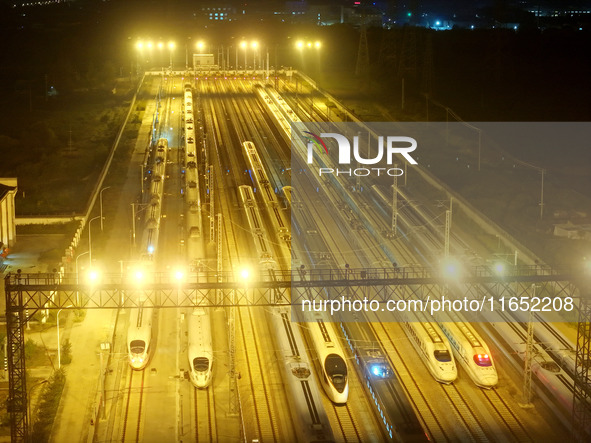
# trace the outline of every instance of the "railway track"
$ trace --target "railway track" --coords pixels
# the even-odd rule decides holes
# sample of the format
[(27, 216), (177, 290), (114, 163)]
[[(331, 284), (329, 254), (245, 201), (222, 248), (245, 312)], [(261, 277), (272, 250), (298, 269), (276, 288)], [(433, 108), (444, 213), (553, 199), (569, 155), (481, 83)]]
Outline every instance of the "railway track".
[[(408, 398), (414, 406), (415, 410), (420, 412), (419, 419), (422, 423), (424, 428), (430, 435), (431, 439), (438, 441), (450, 441), (454, 440), (453, 436), (449, 435), (431, 405), (419, 384), (412, 375), (412, 369), (408, 367), (399, 351), (393, 344), (394, 337), (388, 332), (382, 323), (367, 323), (373, 331), (375, 336), (378, 337), (385, 334), (387, 340), (381, 340), (387, 354), (390, 365), (395, 370), (398, 377), (401, 381), (407, 393)], [(378, 335), (377, 327), (384, 333)]]
[(344, 442), (362, 442), (363, 440), (358, 424), (350, 408), (349, 403), (337, 406), (336, 404), (332, 403), (332, 405), (336, 418), (339, 427), (338, 430), (342, 436)]
[(195, 424), (195, 442), (214, 442), (218, 440), (217, 429), (215, 415), (215, 404), (213, 388), (201, 389), (194, 387), (194, 402)]
[[(262, 365), (261, 354), (252, 317), (251, 308), (246, 308), (247, 314), (242, 313), (243, 309), (237, 309), (242, 339), (246, 357), (246, 365), (250, 382), (249, 384), (253, 402), (254, 416), (257, 436), (264, 441), (278, 441), (278, 431), (277, 422), (269, 400), (270, 399), (269, 388), (264, 375), (264, 366)], [(263, 389), (256, 389), (255, 386), (261, 386)]]
[(145, 374), (145, 370), (139, 371), (131, 370), (129, 380), (127, 391), (127, 397), (124, 416), (123, 428), (121, 434), (121, 442), (141, 442), (143, 397)]
[(486, 400), (486, 404), (498, 418), (500, 423), (507, 429), (514, 438), (516, 442), (524, 442), (533, 441), (533, 440), (511, 407), (495, 389), (483, 390), (481, 392)]
[[(474, 412), (458, 388), (455, 384), (444, 385), (440, 383), (440, 386), (446, 397), (449, 401), (449, 404), (458, 419), (458, 421), (462, 426), (469, 440), (479, 442), (485, 442), (490, 441), (490, 437), (487, 437), (487, 433), (481, 421)], [(466, 438), (462, 436), (462, 440), (466, 440)]]

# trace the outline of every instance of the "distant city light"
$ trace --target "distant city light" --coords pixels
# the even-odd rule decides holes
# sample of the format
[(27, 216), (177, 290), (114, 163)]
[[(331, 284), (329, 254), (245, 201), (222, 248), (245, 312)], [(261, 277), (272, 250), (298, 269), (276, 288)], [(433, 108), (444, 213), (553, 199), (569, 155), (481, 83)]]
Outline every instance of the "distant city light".
[(436, 21), (435, 24), (436, 26), (440, 26), (441, 24), (441, 22), (440, 21)]

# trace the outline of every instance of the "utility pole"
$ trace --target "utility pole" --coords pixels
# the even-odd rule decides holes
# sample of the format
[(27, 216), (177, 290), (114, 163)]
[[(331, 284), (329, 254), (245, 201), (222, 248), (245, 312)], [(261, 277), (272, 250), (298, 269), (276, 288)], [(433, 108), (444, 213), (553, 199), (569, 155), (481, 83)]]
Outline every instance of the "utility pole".
[[(531, 366), (533, 357), (534, 329), (533, 313), (530, 308), (528, 319), (527, 337), (524, 361), (524, 373), (523, 396), (523, 402), (518, 404), (521, 408), (532, 408), (533, 406), (531, 402), (531, 390), (532, 368)], [(536, 289), (535, 284), (532, 284), (532, 299), (535, 299)]]
[(210, 224), (210, 241), (212, 244), (215, 240), (215, 233), (214, 198), (213, 174), (213, 165), (210, 165), (209, 170), (209, 196), (210, 200), (209, 204)]
[(454, 200), (450, 199), (450, 205), (449, 210), (446, 210), (445, 230), (444, 237), (445, 244), (444, 245), (444, 257), (447, 258), (449, 257), (450, 241), (450, 235), (452, 219), (452, 204)]
[[(392, 212), (392, 218), (391, 225), (392, 235), (396, 238), (397, 230), (397, 218), (398, 214), (397, 205), (398, 185), (397, 183), (398, 179), (397, 175), (394, 175), (393, 191)], [(395, 168), (397, 168), (398, 164), (394, 164)]]
[(360, 76), (368, 74), (369, 64), (369, 57), (366, 27), (364, 23), (360, 30), (360, 40), (357, 59), (355, 74), (356, 76)]
[(540, 219), (541, 221), (543, 217), (544, 199), (544, 179), (545, 169), (541, 169), (541, 177), (542, 175), (541, 182), (541, 192), (540, 211)]

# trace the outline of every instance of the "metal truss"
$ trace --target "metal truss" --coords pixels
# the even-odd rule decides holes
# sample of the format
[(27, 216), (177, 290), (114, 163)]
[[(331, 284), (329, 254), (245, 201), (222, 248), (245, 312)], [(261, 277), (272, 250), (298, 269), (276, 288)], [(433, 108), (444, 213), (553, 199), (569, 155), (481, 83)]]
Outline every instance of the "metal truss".
[(573, 401), (573, 435), (576, 441), (582, 442), (588, 441), (591, 433), (591, 412), (589, 406), (591, 399), (591, 375), (590, 371), (591, 363), (591, 300), (587, 297), (582, 297), (580, 302), (575, 367)]
[[(309, 301), (327, 300), (344, 297), (348, 300), (376, 300), (380, 305), (394, 299), (420, 299), (437, 298), (444, 294), (471, 298), (517, 296), (526, 295), (534, 282), (539, 288), (537, 294), (555, 297), (580, 297), (573, 274), (556, 272), (544, 266), (522, 266), (512, 268), (501, 276), (489, 267), (473, 267), (452, 279), (439, 269), (421, 267), (365, 269), (320, 269), (308, 270), (302, 267), (287, 272), (268, 270), (246, 281), (233, 273), (194, 273), (181, 283), (170, 274), (156, 273), (141, 282), (134, 282), (131, 275), (113, 274), (103, 276), (100, 281), (88, 281), (77, 274), (9, 274), (5, 278), (9, 381), (9, 399), (8, 408), (11, 415), (11, 434), (13, 442), (26, 442), (28, 435), (27, 399), (24, 352), (24, 330), (27, 321), (40, 309), (111, 309), (130, 308), (148, 305), (155, 308), (276, 306), (285, 305), (300, 306)], [(584, 362), (589, 362), (589, 313), (591, 309), (586, 307), (586, 341), (581, 345), (580, 339), (577, 348), (583, 348)], [(587, 366), (582, 382), (584, 386), (582, 395), (588, 395), (589, 375)], [(31, 313), (28, 318), (25, 314), (26, 310)]]

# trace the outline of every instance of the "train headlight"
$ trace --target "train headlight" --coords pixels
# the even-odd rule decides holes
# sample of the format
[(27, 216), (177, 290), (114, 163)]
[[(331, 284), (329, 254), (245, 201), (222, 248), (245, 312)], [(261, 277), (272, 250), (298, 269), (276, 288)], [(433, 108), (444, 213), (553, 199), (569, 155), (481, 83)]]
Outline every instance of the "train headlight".
[(378, 377), (382, 378), (386, 378), (389, 376), (390, 372), (389, 367), (383, 364), (375, 364), (370, 369), (372, 374)]

